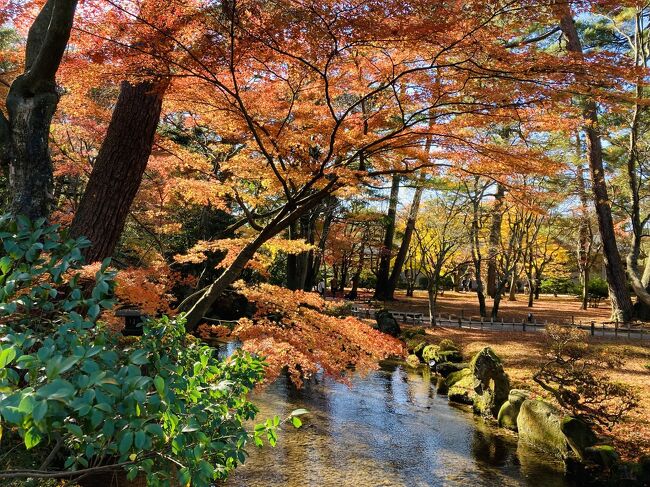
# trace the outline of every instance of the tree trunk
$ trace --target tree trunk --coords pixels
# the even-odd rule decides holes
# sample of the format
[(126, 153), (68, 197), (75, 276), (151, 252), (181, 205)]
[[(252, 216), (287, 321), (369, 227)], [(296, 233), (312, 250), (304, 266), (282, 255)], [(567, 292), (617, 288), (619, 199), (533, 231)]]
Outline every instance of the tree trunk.
[(7, 117), (0, 110), (0, 165), (8, 165), (10, 209), (13, 214), (26, 216), (32, 219), (48, 217), (53, 203), (53, 171), (49, 148), (49, 137), (51, 121), (56, 109), (59, 98), (56, 88), (55, 77), (67, 45), (77, 4), (77, 0), (48, 0), (37, 16), (29, 31), (26, 46), (24, 72), (13, 81), (6, 100)]
[[(299, 254), (287, 254), (286, 265), (286, 284), (288, 289), (296, 291), (294, 290), (302, 289), (303, 285), (300, 281), (300, 275)], [(295, 222), (289, 226), (288, 233), (289, 233), (288, 238), (291, 240), (297, 240), (301, 238), (301, 234), (298, 230), (298, 222)]]
[(422, 194), (424, 190), (424, 176), (420, 176), (414, 194), (405, 229), (401, 244), (395, 259), (387, 287), (386, 294), (388, 300), (393, 300), (395, 291), (399, 282), (399, 278), (402, 272), (417, 220)]
[(505, 188), (502, 184), (497, 184), (497, 188), (492, 215), (492, 219), (489, 237), (489, 246), (487, 268), (487, 294), (494, 299), (496, 288), (497, 273), (496, 264), (496, 260), (501, 240), (501, 231), (503, 212), (503, 202), (505, 194)]
[(160, 116), (164, 92), (167, 86), (167, 81), (155, 82), (145, 81), (134, 85), (124, 81), (104, 140), (96, 160), (83, 196), (71, 226), (71, 234), (76, 237), (83, 235), (91, 241), (91, 246), (83, 252), (88, 262), (100, 261), (112, 255), (119, 240), (132, 204), (140, 185), (152, 148), (155, 133)]
[(336, 205), (333, 203), (327, 205), (323, 222), (322, 231), (316, 251), (309, 251), (312, 256), (308, 261), (311, 260), (311, 264), (308, 265), (307, 274), (305, 280), (304, 291), (310, 291), (316, 284), (316, 279), (320, 270), (322, 259), (324, 252), (330, 227), (334, 217), (334, 210)]
[(431, 325), (434, 326), (436, 325), (435, 317), (436, 309), (436, 294), (433, 288), (430, 285), (427, 290), (428, 301), (429, 313), (429, 320)]
[(390, 264), (392, 256), (392, 251), (396, 222), (396, 217), (399, 191), (400, 179), (400, 174), (394, 174), (392, 180), (388, 211), (386, 217), (385, 231), (383, 245), (377, 276), (377, 282), (375, 292), (374, 299), (384, 301), (388, 299), (388, 284), (390, 269)]
[[(586, 122), (584, 130), (587, 135), (587, 149), (595, 206), (603, 248), (604, 261), (612, 307), (612, 318), (624, 322), (632, 319), (633, 313), (632, 302), (627, 287), (627, 283), (623, 264), (618, 250), (614, 228), (604, 169), (601, 139), (598, 130), (598, 120), (597, 105), (593, 98), (588, 97), (585, 101), (583, 113)], [(569, 5), (565, 3), (556, 3), (555, 6), (560, 14), (560, 26), (567, 40), (567, 49), (582, 58), (583, 54), (582, 47)]]
[[(516, 301), (516, 295), (517, 287), (516, 276), (513, 272), (513, 274), (510, 280), (510, 285), (509, 296), (508, 300), (511, 301)], [(496, 285), (494, 291), (496, 292)]]

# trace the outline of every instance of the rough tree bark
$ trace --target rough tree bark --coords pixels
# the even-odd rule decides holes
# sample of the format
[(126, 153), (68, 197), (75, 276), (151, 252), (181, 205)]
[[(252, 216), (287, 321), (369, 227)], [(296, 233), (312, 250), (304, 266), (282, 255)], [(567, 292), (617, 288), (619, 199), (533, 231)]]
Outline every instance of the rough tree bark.
[(493, 299), (496, 291), (497, 272), (496, 265), (496, 260), (501, 240), (501, 229), (503, 214), (503, 205), (505, 194), (505, 187), (498, 183), (495, 195), (494, 205), (492, 213), (492, 218), (488, 242), (489, 246), (487, 261), (487, 294)]
[[(585, 120), (584, 130), (587, 136), (587, 151), (592, 183), (592, 189), (594, 196), (594, 201), (603, 248), (604, 261), (612, 307), (612, 318), (622, 321), (630, 321), (633, 316), (633, 305), (628, 291), (624, 267), (618, 249), (614, 230), (612, 214), (604, 170), (601, 138), (598, 129), (598, 120), (597, 105), (593, 98), (587, 97), (584, 101), (583, 116)], [(560, 25), (563, 33), (567, 40), (567, 50), (583, 58), (582, 46), (570, 8), (569, 4), (559, 2), (554, 5), (560, 20)]]
[(152, 148), (155, 133), (160, 116), (163, 97), (168, 81), (145, 81), (134, 84), (124, 81), (104, 140), (97, 157), (86, 188), (71, 226), (71, 235), (76, 236), (86, 236), (91, 242), (91, 246), (84, 251), (87, 262), (99, 261), (112, 255), (119, 240), (132, 204), (140, 185)]
[(49, 136), (51, 121), (57, 107), (59, 96), (56, 89), (55, 76), (64, 54), (73, 23), (77, 0), (47, 0), (29, 30), (26, 47), (24, 72), (13, 81), (6, 100), (7, 117), (0, 110), (0, 164), (8, 166), (9, 180), (10, 207), (11, 213), (24, 215), (33, 219), (48, 216), (53, 202), (53, 172), (49, 149)]
[(375, 290), (374, 299), (384, 301), (389, 298), (387, 293), (390, 270), (390, 264), (392, 256), (392, 251), (396, 222), (397, 205), (398, 201), (400, 180), (400, 174), (394, 174), (392, 178), (391, 188), (388, 211), (386, 217), (386, 221), (384, 238), (382, 251), (378, 268), (376, 289)]

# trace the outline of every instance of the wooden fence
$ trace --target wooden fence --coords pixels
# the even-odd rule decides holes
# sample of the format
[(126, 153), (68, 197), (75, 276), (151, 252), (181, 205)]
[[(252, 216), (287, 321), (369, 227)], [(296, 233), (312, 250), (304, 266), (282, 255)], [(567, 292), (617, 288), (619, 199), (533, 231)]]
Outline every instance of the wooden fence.
[[(528, 332), (544, 331), (549, 321), (538, 323), (536, 319), (516, 321), (497, 320), (481, 318), (476, 318), (452, 315), (445, 315), (439, 314), (435, 319), (435, 325), (442, 326), (495, 331)], [(570, 322), (560, 324), (566, 326), (572, 326), (588, 332), (591, 336), (617, 339), (621, 338), (633, 340), (650, 340), (650, 329), (645, 329), (641, 326), (630, 323), (624, 324), (616, 322), (603, 323), (597, 324), (593, 321), (584, 324), (580, 322), (576, 323), (572, 317)], [(429, 318), (421, 313), (404, 312), (388, 310), (398, 322), (409, 324), (430, 325)], [(352, 306), (352, 315), (362, 318), (374, 318), (375, 308)]]

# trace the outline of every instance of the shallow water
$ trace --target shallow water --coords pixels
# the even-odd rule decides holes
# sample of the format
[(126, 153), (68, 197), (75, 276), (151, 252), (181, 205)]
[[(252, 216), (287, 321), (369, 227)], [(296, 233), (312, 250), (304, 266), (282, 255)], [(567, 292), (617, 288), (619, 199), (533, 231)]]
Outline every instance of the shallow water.
[(445, 396), (438, 396), (429, 378), (400, 366), (386, 366), (380, 370), (354, 379), (351, 387), (323, 378), (315, 379), (298, 392), (283, 378), (253, 398), (261, 409), (260, 420), (277, 414), (284, 418), (296, 408), (307, 408), (311, 413), (303, 417), (304, 426), (297, 430), (287, 424), (283, 427), (277, 447), (251, 448), (249, 459), (225, 485), (229, 487), (268, 487), (273, 486), (296, 487), (336, 487), (505, 486), (529, 486), (560, 487), (573, 485), (563, 476), (561, 463), (544, 458), (542, 454), (517, 445), (514, 435), (488, 426), (465, 409), (450, 405)]

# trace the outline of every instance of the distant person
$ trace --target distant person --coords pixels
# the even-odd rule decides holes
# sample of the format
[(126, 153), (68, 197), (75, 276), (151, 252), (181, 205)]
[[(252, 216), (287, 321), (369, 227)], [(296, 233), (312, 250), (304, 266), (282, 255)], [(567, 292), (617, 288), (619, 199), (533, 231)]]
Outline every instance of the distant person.
[(325, 282), (323, 279), (319, 281), (316, 288), (318, 293), (323, 297), (324, 297), (326, 287)]

